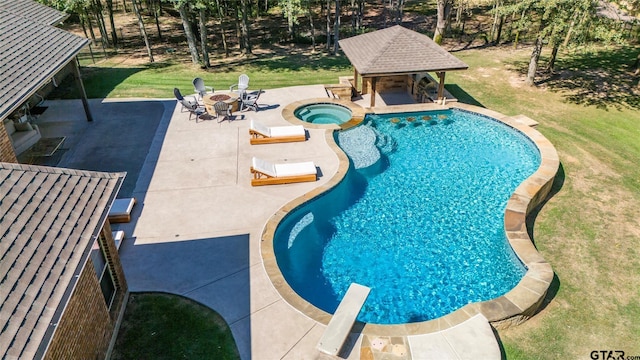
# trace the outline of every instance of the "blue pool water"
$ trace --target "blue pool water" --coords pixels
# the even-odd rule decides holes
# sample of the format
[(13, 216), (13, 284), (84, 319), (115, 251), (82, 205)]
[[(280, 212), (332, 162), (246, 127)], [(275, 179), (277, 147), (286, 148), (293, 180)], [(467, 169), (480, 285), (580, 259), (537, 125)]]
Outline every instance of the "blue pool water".
[(294, 115), (299, 119), (310, 123), (319, 124), (337, 124), (339, 125), (348, 121), (351, 119), (352, 114), (351, 110), (344, 106), (338, 104), (328, 103), (319, 103), (317, 104), (312, 104), (299, 107), (294, 111)]
[(280, 270), (294, 291), (318, 308), (333, 313), (352, 281), (372, 288), (371, 293), (358, 317), (360, 321), (381, 324), (395, 324), (430, 320), (447, 314), (469, 303), (493, 299), (506, 293), (520, 281), (526, 270), (514, 254), (505, 237), (503, 220), (506, 203), (517, 186), (538, 168), (540, 161), (539, 152), (530, 140), (518, 132), (494, 120), (461, 110), (449, 110), (438, 112), (412, 113), (368, 116), (362, 125), (338, 134), (336, 139), (351, 159), (351, 166), (343, 181), (337, 187), (290, 212), (278, 226), (274, 238), (274, 249)]

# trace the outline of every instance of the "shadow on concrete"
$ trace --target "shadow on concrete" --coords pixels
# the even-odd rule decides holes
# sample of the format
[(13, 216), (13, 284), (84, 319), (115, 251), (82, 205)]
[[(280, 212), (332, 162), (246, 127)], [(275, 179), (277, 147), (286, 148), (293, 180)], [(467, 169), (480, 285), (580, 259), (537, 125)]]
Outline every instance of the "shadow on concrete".
[(120, 255), (130, 292), (162, 292), (184, 296), (216, 311), (223, 317), (231, 329), (242, 359), (251, 359), (250, 286), (249, 234), (150, 244), (135, 244), (135, 239), (126, 239), (120, 249)]
[[(175, 110), (176, 100), (129, 100), (107, 101), (100, 99), (91, 99), (90, 106), (95, 121), (86, 122), (80, 100), (64, 100), (48, 101), (48, 108), (37, 120), (44, 137), (66, 136), (63, 147), (57, 155), (59, 161), (54, 166), (86, 170), (112, 172), (128, 172), (118, 195), (119, 198), (136, 196), (137, 200), (132, 212), (132, 222), (112, 225), (112, 230), (124, 230), (126, 235), (132, 235), (144, 206), (145, 197), (160, 155), (168, 127)], [(130, 292), (162, 292), (180, 295), (198, 302), (218, 312), (230, 326), (242, 359), (251, 359), (250, 287), (249, 268), (249, 234), (243, 235), (138, 245), (135, 238), (126, 238), (119, 251)]]
[[(80, 100), (59, 100), (47, 101), (48, 109), (35, 120), (44, 137), (59, 137), (64, 136), (65, 140), (60, 149), (51, 157), (34, 159), (36, 164), (76, 169), (109, 172), (126, 172), (127, 175), (117, 197), (131, 197), (133, 193), (144, 163), (148, 156), (156, 156), (151, 152), (160, 150), (150, 148), (157, 132), (165, 133), (175, 106), (175, 100), (147, 100), (143, 101), (125, 100), (114, 102), (93, 99), (89, 101), (94, 120), (90, 122), (86, 121)], [(164, 128), (158, 128), (162, 122)]]

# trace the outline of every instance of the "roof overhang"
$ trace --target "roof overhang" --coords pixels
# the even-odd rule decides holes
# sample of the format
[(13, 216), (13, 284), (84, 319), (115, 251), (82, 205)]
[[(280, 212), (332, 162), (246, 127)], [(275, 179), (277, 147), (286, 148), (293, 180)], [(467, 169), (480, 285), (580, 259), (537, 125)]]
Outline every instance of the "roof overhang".
[(17, 109), (43, 86), (47, 83), (63, 68), (89, 43), (88, 39), (80, 37), (55, 27), (35, 22), (7, 11), (0, 8), (0, 75), (0, 120), (4, 119)]
[[(10, 352), (26, 358), (41, 358), (49, 344), (79, 279), (79, 275), (87, 264), (92, 246), (102, 230), (107, 219), (109, 210), (124, 180), (125, 173), (108, 173), (7, 163), (0, 163), (0, 181), (6, 191), (0, 194), (2, 231), (0, 235), (7, 249), (13, 249), (3, 254), (3, 266), (0, 270), (0, 277), (8, 280), (2, 284), (3, 309), (0, 319), (0, 353)], [(14, 313), (13, 309), (24, 309)]]
[(34, 22), (46, 25), (57, 25), (61, 23), (69, 17), (69, 14), (57, 10), (32, 0), (0, 0), (0, 9)]

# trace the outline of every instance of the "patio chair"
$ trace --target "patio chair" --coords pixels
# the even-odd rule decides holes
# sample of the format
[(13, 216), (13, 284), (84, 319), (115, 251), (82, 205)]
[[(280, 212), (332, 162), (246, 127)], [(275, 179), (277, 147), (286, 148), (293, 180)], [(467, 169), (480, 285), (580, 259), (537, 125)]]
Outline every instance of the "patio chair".
[(193, 103), (198, 104), (196, 99), (195, 98), (191, 99), (183, 97), (183, 96), (178, 88), (174, 88), (174, 95), (178, 101), (182, 104), (181, 112), (183, 112), (190, 107), (185, 107), (185, 102), (188, 103)]
[[(216, 114), (216, 120), (217, 118), (219, 123), (225, 120), (227, 120), (231, 121), (232, 110), (228, 103), (221, 101), (217, 101), (213, 106), (214, 109)], [(223, 116), (222, 120), (218, 120), (221, 115)]]
[(317, 171), (315, 164), (311, 161), (305, 162), (278, 164), (274, 164), (253, 156), (250, 170), (253, 175), (251, 182), (252, 186), (270, 185), (303, 182), (309, 182), (316, 181)]
[(238, 83), (230, 86), (230, 91), (234, 91), (235, 87), (240, 94), (244, 93), (248, 88), (249, 83), (249, 79), (248, 75), (244, 74), (241, 74), (238, 79)]
[(246, 93), (242, 94), (241, 99), (240, 111), (244, 111), (245, 109), (250, 108), (254, 110), (256, 112), (258, 112), (259, 108), (259, 106), (257, 102), (262, 92), (262, 89), (258, 90), (260, 91), (250, 93)]
[(213, 87), (207, 86), (204, 85), (204, 80), (198, 77), (193, 79), (193, 85), (196, 92), (200, 98), (200, 99), (204, 99), (204, 95), (205, 96), (209, 93), (213, 93), (214, 91)]
[(204, 106), (200, 105), (196, 102), (192, 102), (185, 99), (184, 99), (182, 100), (181, 101), (182, 107), (188, 111), (189, 111), (189, 120), (191, 120), (191, 118), (194, 114), (196, 117), (196, 123), (200, 117), (205, 114), (207, 114), (207, 110)]
[(302, 125), (288, 126), (281, 126), (269, 127), (259, 122), (257, 122), (252, 119), (250, 122), (249, 132), (251, 136), (250, 140), (250, 144), (261, 144), (276, 143), (289, 142), (306, 141), (306, 131)]

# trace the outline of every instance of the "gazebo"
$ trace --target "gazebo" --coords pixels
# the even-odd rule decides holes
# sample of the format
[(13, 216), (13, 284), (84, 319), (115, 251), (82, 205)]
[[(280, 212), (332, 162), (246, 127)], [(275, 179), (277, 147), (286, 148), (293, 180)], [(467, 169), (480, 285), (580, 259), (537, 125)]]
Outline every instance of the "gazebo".
[[(437, 44), (427, 36), (397, 25), (388, 28), (340, 40), (339, 44), (343, 51), (354, 67), (354, 77), (352, 85), (357, 88), (359, 75), (362, 80), (362, 94), (371, 93), (371, 107), (375, 107), (375, 93), (383, 90), (406, 89), (420, 102), (426, 101), (428, 97), (432, 100), (441, 100), (444, 96), (444, 83), (446, 71), (459, 70), (466, 70), (468, 66)], [(437, 98), (427, 93), (430, 87), (437, 87)], [(438, 84), (429, 76), (428, 72), (435, 72), (438, 77)]]

